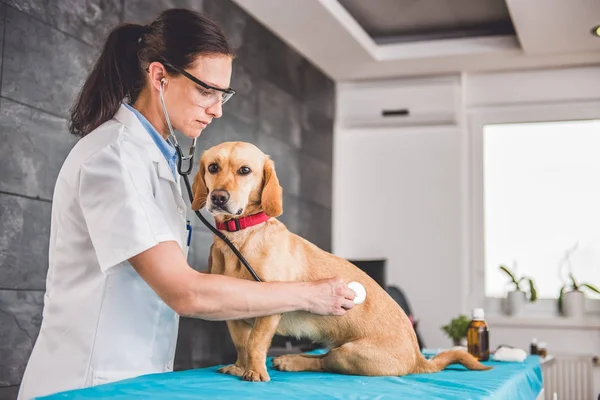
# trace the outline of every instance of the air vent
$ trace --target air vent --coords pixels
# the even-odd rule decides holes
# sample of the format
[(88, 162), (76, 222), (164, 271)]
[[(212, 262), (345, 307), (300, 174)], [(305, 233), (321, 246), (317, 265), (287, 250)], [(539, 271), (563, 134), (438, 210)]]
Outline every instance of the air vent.
[(340, 127), (399, 126), (413, 126), (455, 124), (457, 116), (459, 82), (458, 77), (443, 77), (437, 78), (386, 80), (371, 82), (354, 82), (340, 83), (337, 89), (337, 120)]
[(381, 113), (383, 117), (402, 116), (408, 116), (409, 114), (409, 110), (407, 109), (403, 109), (387, 110), (383, 109)]

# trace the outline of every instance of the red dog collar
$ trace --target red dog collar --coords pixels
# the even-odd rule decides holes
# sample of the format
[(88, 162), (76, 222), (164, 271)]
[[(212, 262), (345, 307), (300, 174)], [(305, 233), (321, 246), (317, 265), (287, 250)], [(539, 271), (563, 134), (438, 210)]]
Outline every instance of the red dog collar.
[(267, 221), (270, 217), (263, 212), (261, 212), (256, 214), (248, 216), (230, 220), (223, 222), (216, 222), (216, 227), (220, 230), (224, 230), (230, 232), (235, 232), (261, 223)]

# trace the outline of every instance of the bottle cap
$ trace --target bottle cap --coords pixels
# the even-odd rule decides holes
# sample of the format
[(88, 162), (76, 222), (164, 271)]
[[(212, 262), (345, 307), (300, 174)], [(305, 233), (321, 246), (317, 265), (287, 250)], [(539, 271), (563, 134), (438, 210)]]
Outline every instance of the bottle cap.
[(349, 288), (354, 291), (356, 296), (355, 297), (353, 301), (356, 304), (361, 304), (365, 301), (366, 297), (366, 290), (363, 285), (358, 282), (352, 281), (347, 284), (348, 288)]
[(473, 319), (479, 320), (483, 320), (484, 318), (484, 309), (482, 308), (474, 308), (472, 314)]

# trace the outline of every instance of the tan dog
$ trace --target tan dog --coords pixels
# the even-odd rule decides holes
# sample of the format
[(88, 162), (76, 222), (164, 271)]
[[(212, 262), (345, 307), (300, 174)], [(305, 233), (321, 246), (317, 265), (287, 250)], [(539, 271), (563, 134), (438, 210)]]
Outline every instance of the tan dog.
[[(279, 184), (272, 160), (252, 144), (240, 142), (226, 142), (204, 151), (200, 163), (200, 169), (193, 182), (194, 200), (191, 208), (198, 210), (205, 206), (218, 222), (255, 214), (263, 211), (272, 218), (258, 225), (234, 232), (223, 232), (244, 256), (263, 281), (310, 281), (332, 277), (341, 277), (345, 282), (356, 281), (362, 283), (367, 293), (366, 301), (350, 310), (343, 316), (321, 316), (303, 312), (295, 312), (247, 320), (234, 320), (226, 322), (238, 353), (237, 362), (218, 371), (239, 376), (248, 381), (269, 381), (266, 365), (266, 355), (274, 334), (306, 338), (333, 347), (326, 355), (284, 355), (273, 359), (274, 368), (285, 371), (327, 371), (346, 374), (400, 376), (412, 373), (437, 372), (452, 363), (459, 363), (470, 369), (479, 370), (489, 369), (463, 350), (443, 352), (428, 362), (421, 354), (414, 330), (407, 316), (395, 301), (369, 276), (349, 262), (324, 251), (286, 229), (285, 225), (274, 218), (282, 214), (282, 189)], [(210, 272), (248, 279), (252, 277), (227, 245), (216, 236), (211, 251)]]

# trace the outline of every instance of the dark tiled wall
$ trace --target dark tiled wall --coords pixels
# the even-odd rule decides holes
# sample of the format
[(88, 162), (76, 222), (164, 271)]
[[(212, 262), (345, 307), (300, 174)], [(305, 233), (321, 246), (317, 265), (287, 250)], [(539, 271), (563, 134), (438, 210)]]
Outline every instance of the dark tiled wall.
[[(237, 51), (232, 82), (238, 93), (226, 106), (225, 116), (211, 125), (200, 138), (197, 154), (209, 146), (228, 140), (245, 140), (256, 144), (275, 159), (277, 172), (284, 191), (284, 215), (280, 218), (294, 231), (329, 251), (331, 236), (331, 185), (334, 84), (303, 58), (229, 0), (89, 0), (0, 0), (0, 161), (0, 387), (0, 398), (14, 398), (25, 366), (39, 329), (46, 278), (51, 200), (56, 177), (64, 159), (76, 140), (66, 131), (67, 111), (96, 55), (105, 34), (116, 24), (122, 21), (146, 23), (166, 7), (185, 7), (204, 11), (214, 16), (222, 26)], [(182, 318), (175, 367), (181, 369), (231, 362), (236, 357), (225, 324)], [(194, 238), (189, 257), (190, 265), (199, 270), (206, 269), (208, 250), (213, 235), (190, 213), (194, 228)], [(180, 138), (186, 149), (188, 140)]]

